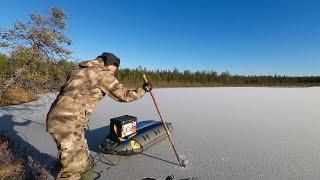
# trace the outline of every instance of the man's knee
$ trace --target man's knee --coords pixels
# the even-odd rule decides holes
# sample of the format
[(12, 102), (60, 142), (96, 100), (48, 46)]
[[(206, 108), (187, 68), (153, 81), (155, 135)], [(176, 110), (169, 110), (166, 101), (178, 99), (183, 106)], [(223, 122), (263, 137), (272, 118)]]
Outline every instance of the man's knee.
[(65, 170), (72, 171), (76, 171), (81, 172), (86, 169), (89, 164), (89, 153), (87, 144), (83, 134), (78, 132), (69, 132), (71, 133), (66, 133), (62, 135), (61, 142), (61, 160), (62, 166), (67, 169)]
[(57, 144), (58, 149), (60, 153), (59, 160), (62, 167), (60, 172), (57, 178), (60, 179), (79, 179), (81, 173), (88, 169), (88, 166), (90, 166), (89, 157), (89, 153), (87, 144), (83, 134), (82, 131), (78, 131), (80, 132), (66, 132), (57, 134), (53, 133), (51, 133), (54, 139)]

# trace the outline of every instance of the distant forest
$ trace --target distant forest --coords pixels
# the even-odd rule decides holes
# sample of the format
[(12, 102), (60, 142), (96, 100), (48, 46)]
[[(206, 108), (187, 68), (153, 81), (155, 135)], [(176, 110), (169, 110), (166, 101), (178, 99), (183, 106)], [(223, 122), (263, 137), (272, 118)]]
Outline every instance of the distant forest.
[[(67, 60), (72, 58), (72, 53), (70, 47), (72, 40), (64, 34), (67, 27), (67, 23), (68, 15), (59, 8), (55, 7), (49, 9), (47, 14), (42, 15), (34, 13), (31, 13), (28, 20), (15, 22), (12, 27), (6, 28), (0, 28), (0, 103), (5, 105), (12, 104), (18, 99), (15, 103), (26, 102), (31, 100), (18, 100), (25, 97), (22, 92), (26, 93), (31, 93), (30, 97), (37, 94), (46, 92), (59, 90), (65, 81), (68, 74), (72, 69), (78, 68), (77, 63)], [(296, 86), (301, 87), (316, 86), (320, 86), (320, 76), (295, 77), (274, 75), (270, 76), (252, 76), (232, 75), (228, 72), (223, 72), (219, 74), (213, 70), (211, 71), (179, 71), (178, 69), (170, 70), (148, 70), (141, 67), (133, 69), (124, 68), (118, 71), (116, 75), (120, 81), (127, 86), (132, 87), (141, 86), (143, 81), (142, 75), (146, 74), (155, 87), (206, 87), (229, 86), (267, 86), (292, 87)]]
[(273, 86), (271, 87), (280, 86), (285, 86), (283, 87), (292, 86), (306, 87), (309, 86), (320, 86), (320, 76), (306, 76), (302, 77), (284, 76), (277, 75), (261, 76), (251, 75), (253, 76), (232, 75), (228, 72), (223, 72), (220, 74), (214, 71), (198, 71), (194, 72), (187, 70), (182, 72), (177, 69), (171, 70), (155, 70), (151, 71), (140, 67), (135, 69), (120, 69), (116, 74), (120, 81), (127, 85), (134, 86), (140, 85), (142, 80), (142, 75), (146, 74), (149, 80), (152, 81), (155, 86), (162, 87), (206, 87), (229, 86)]
[[(125, 85), (131, 87), (141, 86), (143, 81), (142, 75), (145, 74), (155, 87), (210, 87), (233, 86), (252, 86), (283, 87), (299, 87), (320, 86), (320, 76), (310, 76), (298, 77), (274, 75), (266, 76), (254, 76), (232, 75), (228, 72), (217, 73), (215, 70), (207, 71), (197, 71), (193, 72), (189, 70), (181, 71), (177, 69), (171, 70), (148, 70), (145, 68), (139, 67), (137, 68), (120, 68), (115, 74), (119, 81)], [(32, 92), (40, 93), (42, 90), (51, 91), (59, 90), (62, 85), (66, 80), (68, 73), (72, 70), (78, 68), (78, 64), (76, 62), (64, 60), (51, 61), (39, 60), (34, 60), (32, 63), (26, 64), (23, 57), (10, 56), (10, 57), (0, 53), (0, 90), (7, 86), (7, 82), (12, 82), (12, 86), (18, 86)], [(22, 67), (24, 71), (19, 71)], [(10, 80), (14, 78), (14, 82)]]

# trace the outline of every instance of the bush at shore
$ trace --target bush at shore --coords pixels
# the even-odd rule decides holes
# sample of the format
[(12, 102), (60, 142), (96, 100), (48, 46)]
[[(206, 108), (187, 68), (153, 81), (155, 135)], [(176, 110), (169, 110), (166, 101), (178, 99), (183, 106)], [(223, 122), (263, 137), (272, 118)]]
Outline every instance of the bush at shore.
[(9, 89), (2, 95), (2, 96), (0, 100), (0, 106), (13, 105), (21, 104), (24, 103), (37, 100), (38, 98), (37, 94), (30, 92), (28, 92), (24, 89), (20, 87), (13, 87)]

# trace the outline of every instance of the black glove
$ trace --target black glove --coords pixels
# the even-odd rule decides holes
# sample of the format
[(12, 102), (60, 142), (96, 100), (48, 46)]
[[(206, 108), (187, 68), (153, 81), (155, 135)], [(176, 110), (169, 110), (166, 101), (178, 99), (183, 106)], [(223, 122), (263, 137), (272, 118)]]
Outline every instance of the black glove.
[(150, 82), (146, 82), (143, 84), (143, 88), (146, 92), (150, 92), (153, 88), (152, 84)]

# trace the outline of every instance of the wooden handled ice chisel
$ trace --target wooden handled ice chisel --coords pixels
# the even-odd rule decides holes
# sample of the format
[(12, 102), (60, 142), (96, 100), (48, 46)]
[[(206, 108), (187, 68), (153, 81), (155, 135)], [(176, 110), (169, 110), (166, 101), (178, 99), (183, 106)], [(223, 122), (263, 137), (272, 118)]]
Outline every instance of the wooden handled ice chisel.
[[(178, 154), (174, 144), (173, 139), (167, 126), (166, 122), (164, 121), (158, 105), (154, 95), (151, 90), (150, 92), (149, 92), (152, 98), (158, 113), (165, 129), (170, 141), (176, 156), (179, 164), (181, 167), (185, 167), (185, 165), (181, 160)], [(145, 74), (143, 74), (143, 78), (146, 83), (148, 82), (148, 80)]]

